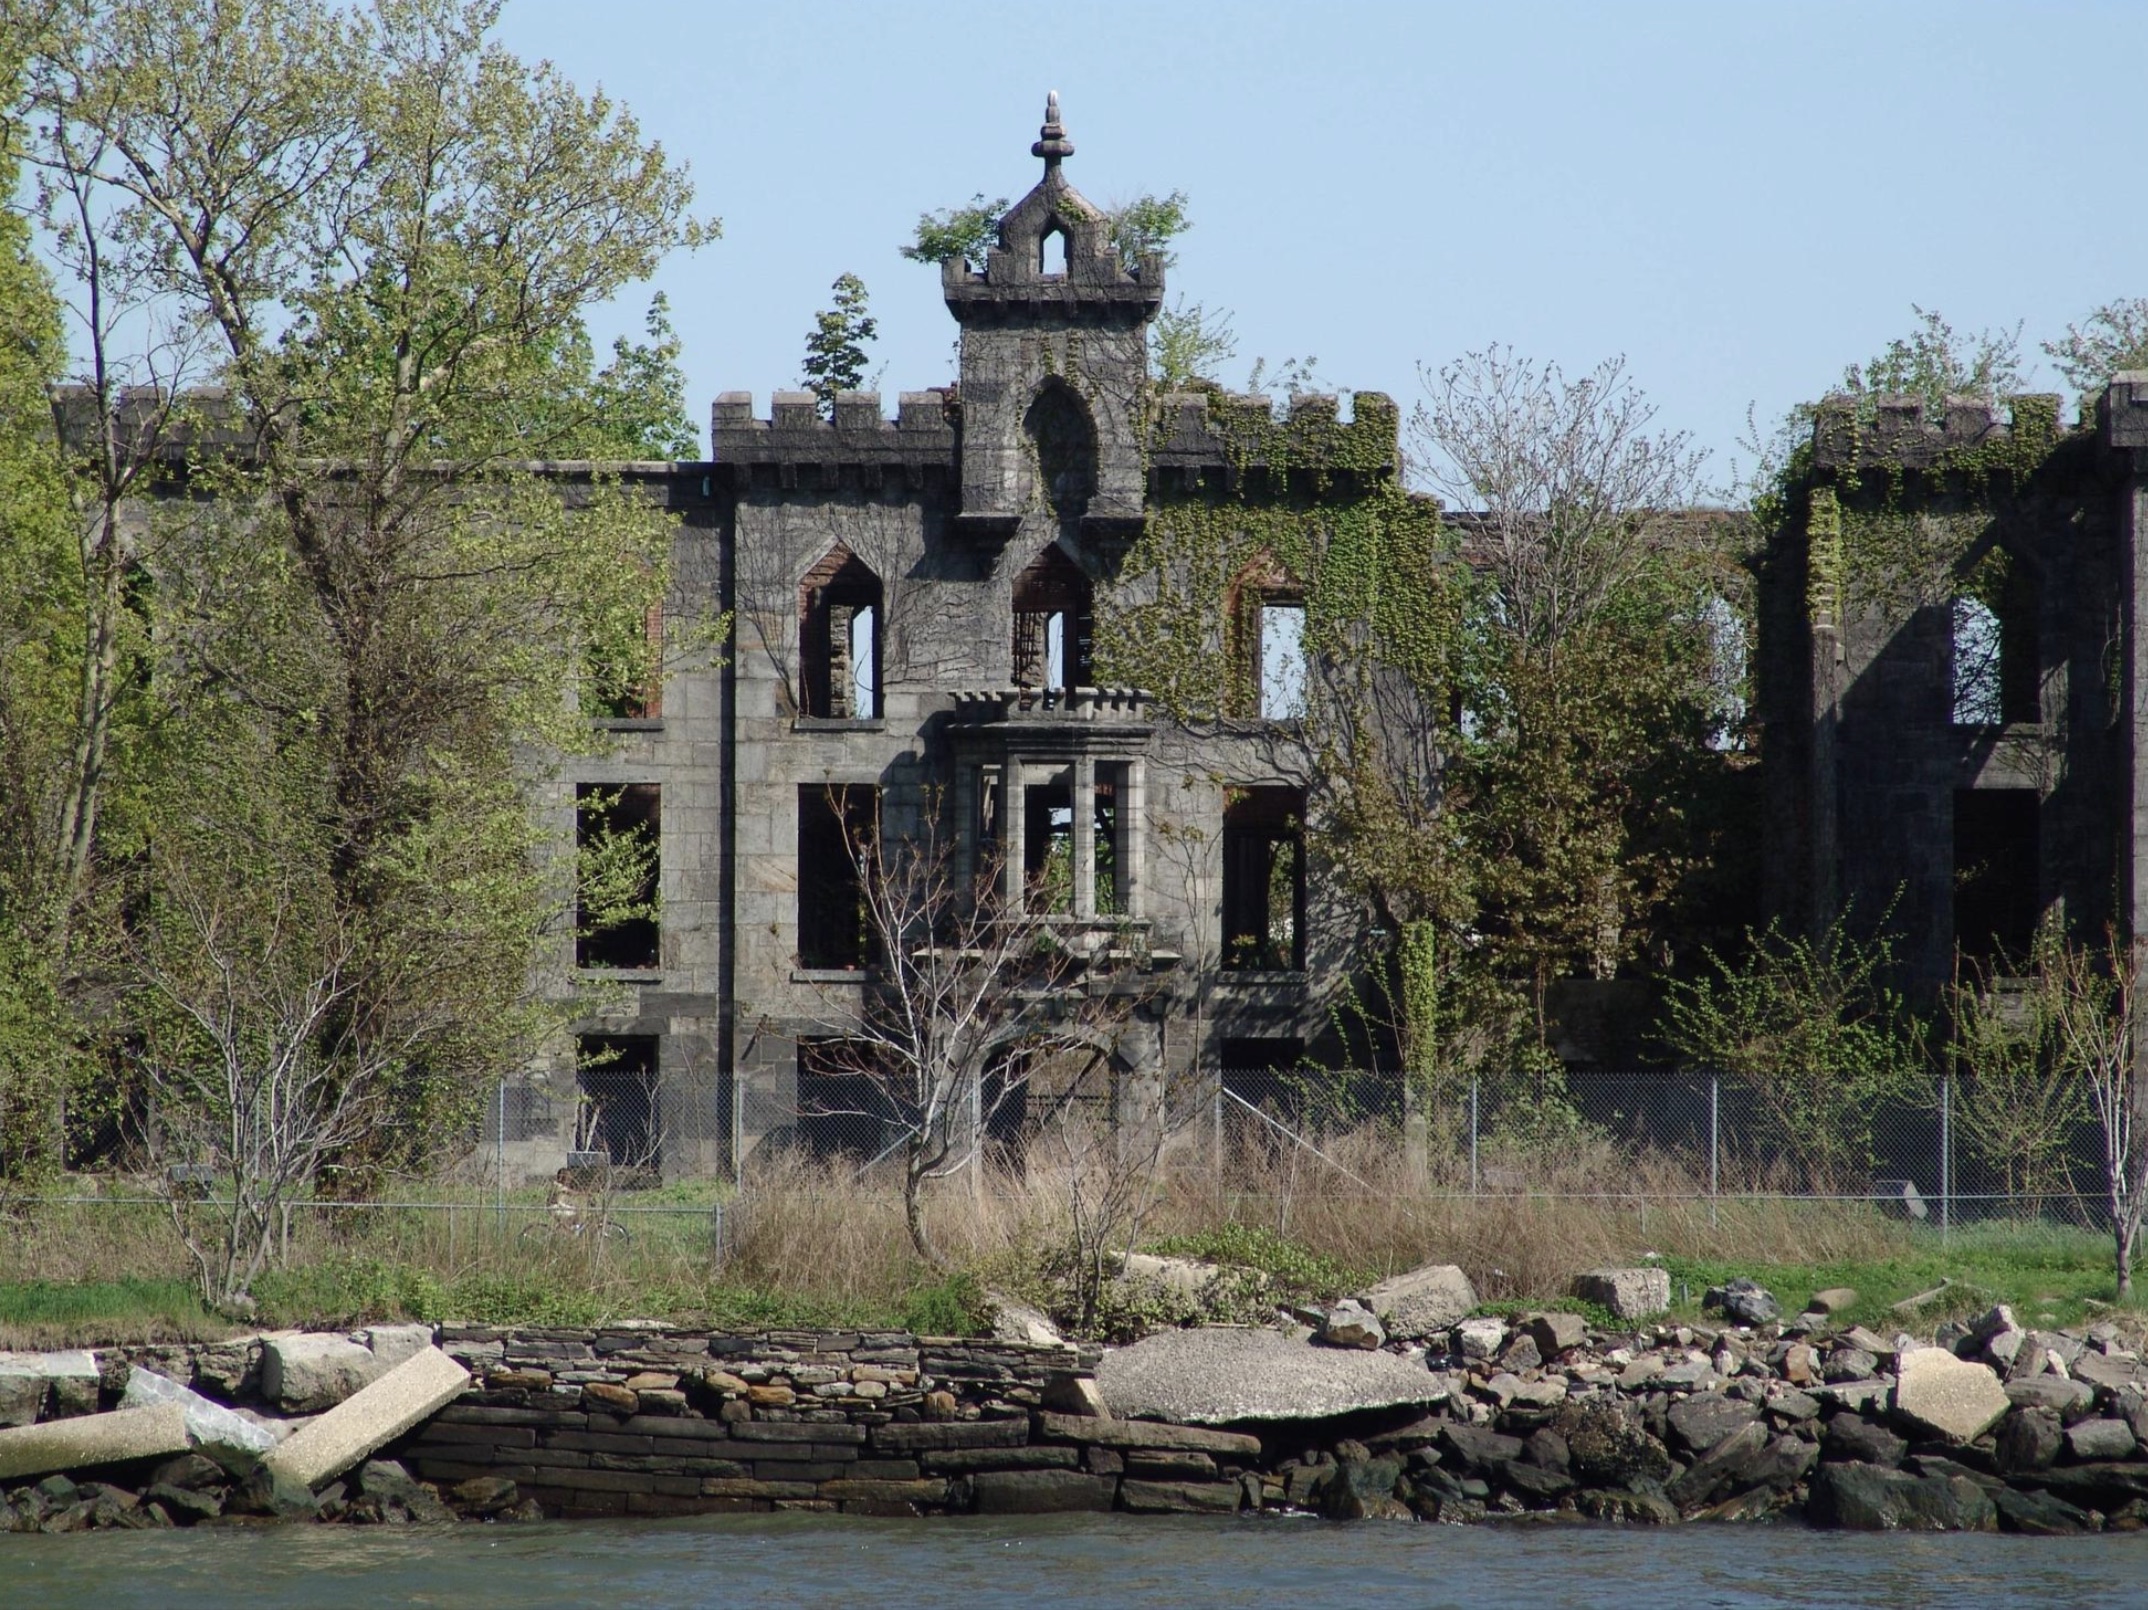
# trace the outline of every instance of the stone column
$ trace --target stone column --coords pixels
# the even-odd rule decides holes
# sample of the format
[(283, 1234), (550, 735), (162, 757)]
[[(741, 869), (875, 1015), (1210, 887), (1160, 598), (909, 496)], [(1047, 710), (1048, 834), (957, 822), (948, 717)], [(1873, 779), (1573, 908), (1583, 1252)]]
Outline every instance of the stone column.
[(1118, 802), (1118, 873), (1120, 881), (1120, 907), (1130, 918), (1146, 917), (1145, 905), (1147, 810), (1145, 760), (1136, 756), (1125, 764), (1123, 792)]
[(1024, 911), (1026, 898), (1024, 861), (1026, 842), (1026, 796), (1023, 764), (1010, 755), (1002, 769), (1002, 795), (1000, 813), (1000, 848), (1002, 856), (1002, 902), (1010, 914)]
[(1074, 759), (1072, 774), (1073, 913), (1077, 918), (1092, 919), (1095, 915), (1095, 760), (1087, 754)]
[(966, 907), (973, 895), (975, 885), (977, 844), (981, 826), (978, 789), (980, 778), (979, 768), (964, 761), (958, 761), (955, 767), (952, 830), (954, 838), (952, 859), (955, 879), (962, 903)]

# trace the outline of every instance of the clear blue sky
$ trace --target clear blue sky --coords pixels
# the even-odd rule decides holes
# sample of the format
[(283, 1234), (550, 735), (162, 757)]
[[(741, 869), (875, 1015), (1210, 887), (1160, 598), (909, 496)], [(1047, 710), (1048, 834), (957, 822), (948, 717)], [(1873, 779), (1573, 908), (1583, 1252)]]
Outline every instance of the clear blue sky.
[[(1094, 202), (1183, 188), (1195, 218), (1169, 289), (1234, 316), (1241, 356), (1224, 378), (1238, 386), (1252, 358), (1314, 355), (1331, 386), (1417, 396), (1416, 368), (1497, 340), (1575, 369), (1620, 352), (1669, 425), (1691, 431), (1727, 475), (1749, 404), (1774, 417), (1911, 327), (1913, 301), (1968, 329), (2022, 321), (2029, 351), (2107, 299), (2148, 293), (2148, 213), (2141, 196), (2148, 5), (2102, 4), (1331, 4), (1127, 5), (689, 4), (674, 0), (510, 0), (501, 35), (521, 55), (550, 57), (584, 88), (601, 83), (694, 171), (702, 209), (722, 216), (725, 238), (664, 268), (698, 420), (720, 389), (768, 393), (796, 383), (804, 333), (843, 270), (868, 281), (887, 396), (949, 378), (953, 331), (932, 273), (895, 255), (920, 212), (984, 193), (1019, 197), (1040, 172), (1030, 154), (1046, 88), (1058, 88), (1077, 152), (1066, 171)], [(638, 326), (644, 293), (597, 320), (599, 337)]]

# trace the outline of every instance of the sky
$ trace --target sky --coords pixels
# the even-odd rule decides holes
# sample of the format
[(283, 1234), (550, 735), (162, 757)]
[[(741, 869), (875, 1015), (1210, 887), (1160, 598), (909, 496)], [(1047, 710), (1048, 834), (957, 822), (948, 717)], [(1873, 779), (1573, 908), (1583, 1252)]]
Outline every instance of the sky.
[[(1241, 387), (1254, 359), (1315, 358), (1325, 388), (1387, 391), (1408, 407), (1423, 393), (1418, 371), (1495, 342), (1577, 372), (1619, 354), (1667, 428), (1690, 432), (1720, 482), (1732, 475), (1750, 407), (1765, 425), (1913, 327), (1915, 303), (1967, 331), (2020, 324), (2038, 388), (2062, 389), (2036, 349), (2105, 301), (2148, 293), (2148, 208), (2140, 205), (2140, 68), (2148, 59), (2148, 5), (2055, 3), (1623, 4), (1118, 4), (687, 3), (683, 0), (509, 0), (499, 36), (624, 102), (696, 179), (699, 210), (721, 216), (723, 238), (662, 268), (698, 420), (722, 389), (768, 394), (797, 385), (805, 334), (843, 271), (865, 279), (880, 332), (871, 357), (884, 398), (951, 379), (954, 331), (933, 271), (898, 258), (920, 213), (984, 195), (1020, 198), (1042, 171), (1030, 154), (1048, 88), (1061, 92), (1073, 184), (1097, 204), (1183, 189), (1193, 218), (1166, 292), (1230, 315), (1240, 354), (1219, 378)], [(601, 344), (640, 327), (647, 286), (592, 320)]]

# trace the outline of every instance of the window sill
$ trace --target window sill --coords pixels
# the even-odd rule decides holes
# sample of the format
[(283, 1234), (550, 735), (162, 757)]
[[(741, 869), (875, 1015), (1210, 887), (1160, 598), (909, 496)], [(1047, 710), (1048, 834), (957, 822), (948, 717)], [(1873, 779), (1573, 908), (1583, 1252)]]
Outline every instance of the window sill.
[(825, 983), (846, 984), (867, 982), (872, 975), (868, 969), (794, 967), (790, 974), (791, 981), (802, 983)]
[(1308, 983), (1309, 975), (1304, 969), (1240, 969), (1225, 967), (1218, 969), (1218, 981), (1226, 985), (1246, 987), (1303, 987)]
[(660, 732), (665, 728), (662, 717), (652, 718), (593, 718), (589, 724), (595, 730), (613, 732)]
[(883, 732), (886, 726), (885, 718), (817, 718), (800, 716), (793, 719), (792, 728), (793, 732)]
[(665, 979), (661, 968), (621, 968), (597, 966), (578, 966), (575, 971), (578, 978), (630, 984), (661, 984)]

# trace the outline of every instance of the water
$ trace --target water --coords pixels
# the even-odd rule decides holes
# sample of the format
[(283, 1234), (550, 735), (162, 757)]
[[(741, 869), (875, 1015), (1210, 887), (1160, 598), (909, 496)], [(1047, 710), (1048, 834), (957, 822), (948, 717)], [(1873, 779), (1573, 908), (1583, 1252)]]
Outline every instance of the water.
[(1460, 1528), (1389, 1523), (1338, 1525), (1310, 1520), (1071, 1518), (883, 1522), (811, 1516), (755, 1516), (680, 1521), (473, 1526), (433, 1531), (332, 1527), (0, 1538), (0, 1606), (7, 1610), (252, 1610), (337, 1610), (397, 1606), (476, 1610), (870, 1607), (875, 1610), (938, 1606), (1169, 1606), (1172, 1610), (1337, 1604), (1356, 1610), (1466, 1606), (1471, 1610), (1789, 1606), (2125, 1606), (2148, 1602), (2148, 1533), (2072, 1539), (1822, 1533), (1791, 1526), (1698, 1526), (1662, 1531), (1535, 1525)]

